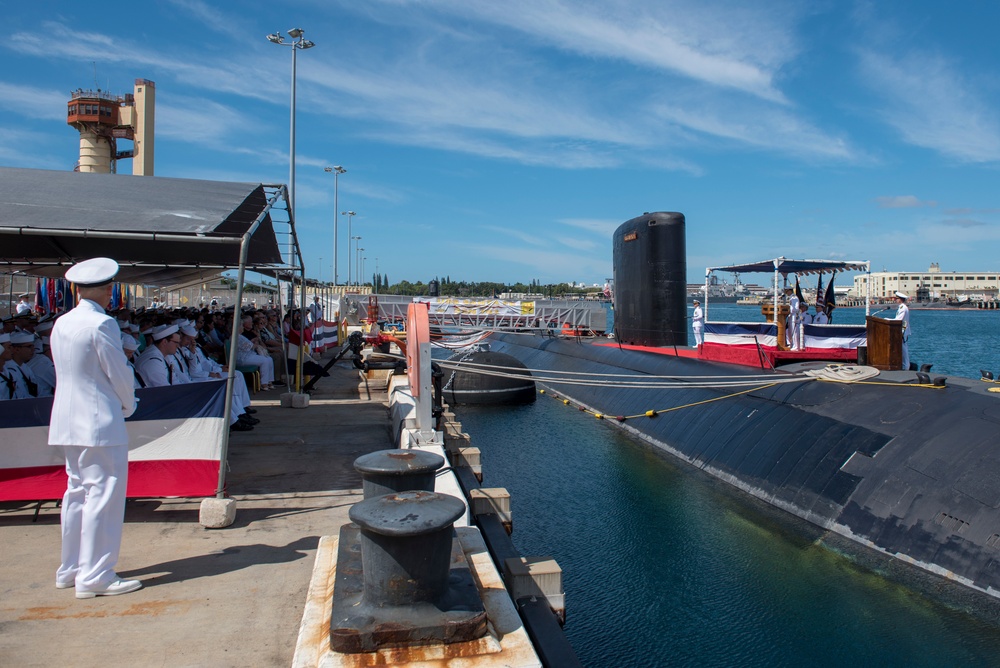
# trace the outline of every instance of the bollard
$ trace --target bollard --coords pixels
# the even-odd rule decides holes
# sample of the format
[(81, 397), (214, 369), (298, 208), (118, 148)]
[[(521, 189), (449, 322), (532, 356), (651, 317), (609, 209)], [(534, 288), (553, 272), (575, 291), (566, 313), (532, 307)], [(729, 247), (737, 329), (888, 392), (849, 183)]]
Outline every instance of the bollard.
[(381, 450), (358, 457), (354, 463), (354, 468), (362, 474), (364, 500), (398, 492), (417, 490), (434, 492), (436, 471), (444, 465), (444, 458), (434, 453), (418, 450)]
[(452, 525), (465, 511), (465, 505), (456, 497), (424, 491), (406, 491), (361, 501), (350, 509), (350, 519), (361, 527), (361, 549), (365, 602), (377, 605), (403, 605), (423, 601), (433, 602), (441, 597), (447, 588), (452, 541)]
[(382, 648), (462, 642), (482, 637), (488, 630), (485, 609), (461, 546), (454, 539), (453, 522), (465, 512), (465, 503), (454, 497), (427, 491), (405, 491), (363, 500), (348, 511), (353, 524), (342, 526), (330, 623), (330, 646), (337, 651), (350, 653), (371, 652)]

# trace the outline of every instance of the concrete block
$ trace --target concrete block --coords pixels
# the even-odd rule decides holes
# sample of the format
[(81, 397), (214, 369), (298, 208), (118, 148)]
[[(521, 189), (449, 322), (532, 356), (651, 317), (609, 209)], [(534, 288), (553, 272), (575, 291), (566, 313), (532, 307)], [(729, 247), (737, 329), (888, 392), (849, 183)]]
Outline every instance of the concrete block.
[(548, 557), (521, 557), (519, 558), (509, 558), (504, 561), (504, 579), (511, 598), (516, 601), (525, 597), (542, 597), (546, 599), (550, 607), (562, 623), (565, 619), (565, 597), (562, 584), (562, 572), (556, 561)]
[(506, 488), (475, 488), (470, 491), (470, 498), (472, 506), (472, 511), (474, 515), (483, 514), (495, 514), (507, 517), (511, 515), (510, 493)]
[(229, 498), (219, 498), (211, 497), (203, 499), (200, 505), (199, 518), (199, 522), (204, 528), (216, 529), (228, 527), (235, 521), (236, 511), (236, 503), (235, 499)]
[(280, 406), (284, 408), (288, 408), (292, 407), (292, 400), (294, 393), (290, 392), (286, 392), (279, 395)]
[(459, 449), (459, 465), (474, 468), (481, 468), (481, 452), (479, 448), (475, 447), (464, 447)]
[(309, 405), (310, 395), (306, 393), (297, 393), (292, 395), (291, 402), (291, 408), (307, 408)]
[(502, 488), (476, 488), (469, 491), (471, 510), (473, 515), (493, 514), (497, 515), (508, 534), (512, 534), (512, 518), (510, 496), (509, 490)]

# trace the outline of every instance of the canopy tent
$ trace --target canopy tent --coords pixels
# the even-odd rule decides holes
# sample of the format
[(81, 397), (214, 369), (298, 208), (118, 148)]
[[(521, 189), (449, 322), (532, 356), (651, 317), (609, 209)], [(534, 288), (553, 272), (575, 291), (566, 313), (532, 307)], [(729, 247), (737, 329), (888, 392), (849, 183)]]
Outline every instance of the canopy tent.
[[(276, 269), (305, 272), (286, 187), (280, 184), (234, 183), (155, 177), (0, 168), (0, 269), (50, 277), (62, 276), (70, 264), (99, 255), (115, 259), (121, 268), (115, 280), (122, 282), (166, 285), (198, 280), (210, 271), (238, 268), (237, 303), (241, 303), (245, 270)], [(290, 253), (296, 262), (294, 268), (281, 257), (270, 212), (283, 199), (288, 219)], [(223, 496), (229, 431), (223, 429), (217, 495)], [(224, 424), (229, 424), (236, 364), (230, 364), (226, 390)], [(232, 340), (239, 336), (239, 318), (233, 318)]]
[(792, 273), (802, 276), (837, 271), (870, 271), (870, 262), (866, 261), (798, 260), (780, 257), (778, 258), (744, 264), (706, 268), (706, 275), (716, 271), (723, 271), (729, 273), (768, 273), (775, 272), (785, 275)]
[(778, 313), (779, 291), (779, 275), (785, 277), (793, 273), (797, 276), (803, 276), (846, 271), (863, 271), (868, 275), (866, 300), (866, 314), (870, 312), (871, 293), (870, 270), (870, 261), (802, 260), (790, 259), (783, 257), (743, 264), (713, 267), (706, 268), (705, 298), (705, 312), (707, 318), (708, 300), (710, 279), (713, 272), (720, 271), (731, 273), (773, 273), (772, 297), (774, 313)]
[(165, 285), (199, 280), (222, 269), (240, 267), (241, 243), (245, 234), (258, 222), (248, 244), (245, 268), (284, 266), (269, 212), (285, 189), (281, 185), (203, 181), (188, 179), (0, 168), (0, 268), (42, 276), (62, 276), (70, 263), (96, 256), (111, 256), (122, 266), (118, 279), (123, 282)]

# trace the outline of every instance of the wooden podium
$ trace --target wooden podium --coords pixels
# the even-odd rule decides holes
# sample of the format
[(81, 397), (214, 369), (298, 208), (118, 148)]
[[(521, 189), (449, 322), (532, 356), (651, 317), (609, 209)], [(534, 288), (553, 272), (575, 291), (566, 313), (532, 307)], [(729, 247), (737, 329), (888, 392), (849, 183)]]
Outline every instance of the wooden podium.
[(902, 370), (902, 354), (903, 332), (902, 321), (885, 319), (867, 315), (866, 320), (868, 365), (881, 370)]
[[(786, 342), (786, 320), (789, 313), (789, 305), (785, 303), (778, 303), (777, 332), (777, 348), (780, 350), (787, 350), (788, 346)], [(775, 322), (774, 306), (773, 302), (763, 302), (761, 311), (763, 315), (768, 323)]]

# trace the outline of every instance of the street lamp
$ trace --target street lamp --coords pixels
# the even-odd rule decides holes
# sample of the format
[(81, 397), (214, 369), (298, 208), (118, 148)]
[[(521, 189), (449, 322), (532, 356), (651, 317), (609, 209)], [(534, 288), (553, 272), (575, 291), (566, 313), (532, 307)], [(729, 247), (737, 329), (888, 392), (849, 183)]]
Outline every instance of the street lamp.
[[(367, 258), (366, 256), (362, 256), (361, 259), (361, 278), (362, 280), (366, 280), (365, 271), (364, 269)], [(360, 249), (363, 251), (366, 249)]]
[(347, 284), (350, 285), (352, 273), (351, 268), (351, 250), (352, 228), (352, 221), (357, 212), (352, 211), (345, 211), (340, 213), (343, 215), (347, 215), (349, 219), (349, 234), (348, 257), (349, 267)]
[(333, 167), (325, 167), (324, 171), (328, 173), (334, 173), (335, 179), (335, 208), (334, 253), (333, 271), (334, 279), (334, 286), (339, 284), (338, 260), (339, 216), (338, 212), (339, 208), (338, 200), (339, 192), (339, 175), (344, 173), (348, 170), (338, 165)]
[(353, 236), (354, 244), (354, 265), (357, 271), (359, 262), (358, 259), (358, 253), (357, 249), (359, 248), (360, 244), (361, 236)]
[[(277, 32), (267, 35), (267, 39), (272, 43), (292, 47), (291, 95), (290, 112), (290, 163), (288, 199), (290, 219), (294, 221), (295, 160), (296, 136), (295, 126), (296, 114), (296, 55), (298, 50), (312, 48), (316, 44), (303, 38), (304, 30), (299, 28), (294, 28), (286, 32), (293, 40), (288, 43), (284, 43), (284, 37)], [(289, 244), (289, 262), (292, 263), (292, 238), (290, 235)]]

